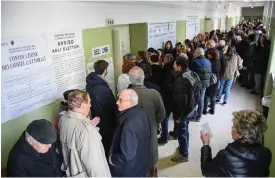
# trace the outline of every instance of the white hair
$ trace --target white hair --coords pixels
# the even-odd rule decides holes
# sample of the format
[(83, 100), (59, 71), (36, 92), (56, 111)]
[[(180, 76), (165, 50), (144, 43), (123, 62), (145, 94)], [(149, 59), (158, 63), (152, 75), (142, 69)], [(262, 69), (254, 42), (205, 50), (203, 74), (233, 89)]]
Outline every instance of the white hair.
[(127, 53), (129, 54), (126, 54), (126, 59), (129, 60), (136, 60), (136, 58), (135, 54), (131, 53)]
[(220, 40), (219, 42), (219, 46), (225, 46), (226, 43), (225, 40)]
[(181, 53), (180, 52), (179, 57), (183, 57), (187, 59), (188, 61), (188, 57), (187, 54), (183, 53)]
[(129, 75), (130, 81), (131, 81), (133, 85), (143, 85), (145, 76), (144, 73), (143, 69), (139, 67), (136, 66), (134, 67), (129, 71)]
[(30, 138), (31, 141), (30, 144), (31, 145), (38, 143), (40, 143), (34, 139), (29, 133), (28, 134), (26, 130), (25, 132), (25, 138)]
[(195, 50), (197, 50), (199, 52), (200, 56), (204, 56), (205, 54), (205, 52), (203, 48), (199, 47)]
[(210, 46), (210, 48), (215, 48), (216, 46), (216, 44), (214, 40), (209, 40), (208, 43)]
[(130, 99), (129, 99), (133, 104), (134, 106), (138, 104), (138, 96), (135, 90), (131, 89), (126, 89), (122, 90), (119, 94), (119, 95), (124, 92), (126, 92), (129, 96)]

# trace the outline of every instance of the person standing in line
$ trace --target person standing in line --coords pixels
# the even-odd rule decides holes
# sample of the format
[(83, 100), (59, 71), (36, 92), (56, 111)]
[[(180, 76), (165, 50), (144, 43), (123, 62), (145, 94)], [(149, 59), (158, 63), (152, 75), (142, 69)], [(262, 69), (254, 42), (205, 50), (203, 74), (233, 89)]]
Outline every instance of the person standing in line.
[(110, 167), (111, 172), (113, 177), (146, 177), (147, 169), (149, 164), (150, 144), (150, 133), (148, 120), (146, 115), (146, 111), (142, 109), (137, 106), (138, 102), (138, 97), (135, 91), (131, 89), (127, 89), (122, 91), (119, 95), (117, 103), (118, 109), (120, 112), (118, 116), (118, 125), (115, 132), (113, 142), (110, 150), (110, 154), (108, 159)]
[(86, 91), (88, 92), (91, 99), (91, 106), (92, 104), (91, 111), (92, 117), (100, 117), (100, 122), (98, 127), (100, 128), (99, 132), (102, 137), (102, 141), (105, 151), (105, 155), (108, 156), (109, 150), (112, 140), (116, 125), (116, 114), (117, 110), (116, 101), (112, 91), (109, 87), (108, 83), (106, 82), (105, 77), (108, 73), (107, 69), (109, 64), (104, 60), (99, 60), (94, 63), (94, 71), (96, 72), (91, 72), (86, 78)]
[(174, 102), (173, 107), (173, 115), (175, 122), (175, 131), (178, 138), (179, 148), (179, 154), (171, 159), (171, 161), (176, 162), (187, 162), (189, 154), (188, 150), (189, 144), (189, 119), (194, 116), (194, 110), (200, 99), (201, 86), (201, 82), (199, 76), (195, 72), (191, 71), (188, 67), (189, 64), (187, 55), (180, 57), (176, 58), (174, 63), (175, 79), (172, 85), (172, 97)]
[(139, 107), (145, 109), (146, 111), (147, 119), (149, 120), (150, 128), (150, 136), (151, 134), (150, 143), (150, 151), (148, 173), (147, 175), (150, 177), (157, 177), (158, 174), (157, 169), (157, 163), (159, 158), (158, 155), (158, 144), (157, 131), (159, 123), (160, 123), (164, 120), (165, 116), (165, 110), (163, 102), (160, 94), (156, 90), (147, 88), (143, 85), (145, 76), (143, 70), (139, 67), (136, 66), (130, 70), (129, 74), (132, 84), (133, 85), (129, 88), (135, 90), (137, 94), (139, 99), (138, 104)]
[(200, 98), (200, 100), (198, 104), (197, 113), (197, 117), (190, 120), (197, 122), (199, 122), (202, 116), (203, 109), (204, 105), (204, 101), (206, 89), (210, 84), (210, 79), (212, 75), (211, 64), (211, 63), (209, 60), (204, 57), (205, 53), (204, 49), (200, 48), (197, 48), (194, 53), (195, 60), (194, 58), (192, 65), (192, 70), (198, 74), (200, 78), (202, 86)]
[(174, 123), (174, 127), (173, 131), (169, 132), (169, 135), (168, 133), (168, 125), (170, 116), (172, 112), (172, 107), (173, 100), (171, 96), (171, 90), (172, 84), (174, 80), (174, 73), (173, 66), (174, 60), (172, 54), (166, 54), (165, 57), (165, 64), (163, 68), (164, 72), (164, 78), (165, 80), (162, 88), (163, 100), (165, 108), (166, 115), (165, 118), (161, 124), (161, 135), (159, 139), (158, 138), (158, 142), (161, 146), (169, 142), (168, 141), (169, 136), (170, 135), (176, 139), (177, 137), (175, 133), (175, 121)]
[(152, 55), (151, 58), (151, 63), (152, 75), (149, 80), (149, 81), (158, 86), (161, 88), (163, 87), (164, 79), (164, 74), (163, 69), (160, 65), (160, 60), (158, 56), (156, 55)]
[(225, 54), (225, 69), (224, 73), (220, 76), (220, 85), (217, 93), (216, 102), (220, 102), (221, 98), (224, 92), (224, 96), (222, 105), (226, 105), (229, 97), (231, 86), (238, 76), (239, 71), (237, 70), (242, 69), (242, 60), (238, 54), (237, 55), (235, 47), (232, 47), (230, 45)]
[[(216, 83), (209, 86), (206, 90), (204, 102), (204, 106), (203, 113), (204, 114), (206, 115), (208, 112), (213, 115), (214, 115), (215, 111), (216, 99), (216, 95), (218, 90), (219, 82), (216, 82)], [(219, 58), (219, 53), (217, 49), (214, 47), (215, 43), (213, 42), (212, 41), (211, 48), (207, 50), (207, 57), (211, 62), (211, 66), (212, 74), (216, 76), (217, 77), (217, 81), (219, 81), (220, 76), (221, 62)], [(210, 110), (208, 111), (207, 112), (209, 101), (210, 99)]]
[(263, 145), (264, 134), (267, 128), (266, 121), (265, 117), (260, 113), (255, 111), (249, 110), (241, 110), (233, 113), (234, 118), (231, 133), (233, 142), (228, 144), (225, 148), (221, 150), (217, 153), (216, 157), (212, 158), (210, 143), (210, 134), (201, 132), (201, 139), (203, 143), (203, 147), (201, 149), (201, 165), (202, 175), (206, 177), (269, 177), (269, 169), (271, 161), (272, 155), (271, 151)]
[(122, 67), (122, 74), (118, 77), (117, 88), (118, 93), (119, 93), (123, 90), (128, 88), (131, 83), (130, 79), (129, 78), (128, 72), (135, 66), (136, 66), (136, 56), (134, 54), (130, 53), (125, 56), (124, 63)]
[(67, 177), (111, 177), (110, 172), (104, 150), (98, 130), (95, 126), (100, 122), (98, 116), (91, 121), (89, 118), (89, 113), (91, 105), (90, 97), (87, 92), (79, 90), (76, 91), (70, 92), (68, 100), (69, 110), (62, 116), (59, 123), (61, 148), (63, 157), (63, 161), (62, 168), (66, 173)]
[(173, 46), (171, 41), (167, 41), (164, 48), (164, 54), (173, 54)]

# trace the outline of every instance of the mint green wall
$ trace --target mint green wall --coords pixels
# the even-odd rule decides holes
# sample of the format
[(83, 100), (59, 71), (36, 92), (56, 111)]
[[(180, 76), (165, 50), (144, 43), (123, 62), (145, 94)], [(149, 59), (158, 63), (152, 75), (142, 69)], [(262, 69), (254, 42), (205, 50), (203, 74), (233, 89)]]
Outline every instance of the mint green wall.
[(265, 83), (264, 94), (265, 95), (271, 94), (273, 86), (272, 83), (272, 78), (271, 73), (274, 72), (275, 72), (275, 47), (274, 42), (275, 26), (275, 18), (272, 18), (271, 21), (270, 27), (269, 38), (271, 41), (271, 49), (269, 61), (266, 75), (266, 79)]
[(137, 52), (141, 50), (142, 51), (146, 51), (148, 47), (147, 48), (148, 40), (148, 28), (147, 23), (140, 23), (136, 24), (130, 24), (129, 28), (130, 34), (130, 42), (131, 52), (134, 52), (132, 53), (137, 54)]
[(185, 38), (186, 40), (186, 21), (184, 20), (182, 21), (177, 21), (176, 24), (176, 40), (177, 42), (181, 42), (183, 45), (184, 43)]
[(205, 19), (200, 19), (200, 33), (205, 33)]
[(221, 29), (221, 18), (218, 18), (218, 23), (217, 28), (220, 29)]
[(109, 27), (101, 27), (103, 28), (98, 28), (86, 29), (82, 30), (83, 36), (83, 43), (84, 53), (86, 64), (90, 59), (91, 61), (92, 52), (92, 48), (93, 48), (106, 45), (110, 45), (110, 53), (107, 55), (102, 56), (92, 59), (92, 61), (96, 61), (102, 59), (103, 59), (114, 56), (113, 55), (112, 42), (112, 35), (111, 30), (113, 30)]
[(267, 121), (268, 129), (265, 135), (265, 146), (267, 146), (272, 152), (272, 162), (270, 168), (270, 177), (275, 177), (275, 142), (274, 138), (275, 134), (275, 91), (273, 88), (273, 82), (271, 74), (273, 72), (275, 72), (275, 24), (275, 18), (271, 18), (270, 31), (270, 37), (269, 35), (272, 44), (271, 49), (269, 61), (265, 85), (264, 95), (268, 95), (272, 94), (272, 103), (269, 109), (269, 112)]
[(57, 100), (57, 101), (49, 105), (42, 107), (22, 116), (15, 119), (9, 121), (3, 124), (1, 124), (1, 168), (6, 168), (6, 165), (9, 153), (15, 142), (18, 140), (22, 133), (26, 128), (28, 124), (34, 120), (39, 119), (46, 119), (50, 121), (53, 121), (55, 117), (55, 113), (60, 101), (61, 100)]

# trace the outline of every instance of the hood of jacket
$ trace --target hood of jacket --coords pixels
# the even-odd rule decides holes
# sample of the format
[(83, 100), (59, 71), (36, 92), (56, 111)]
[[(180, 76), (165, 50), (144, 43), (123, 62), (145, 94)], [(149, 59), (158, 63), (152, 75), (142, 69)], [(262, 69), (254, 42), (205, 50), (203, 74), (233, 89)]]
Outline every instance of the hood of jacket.
[(93, 72), (91, 72), (86, 78), (86, 83), (90, 85), (91, 86), (100, 85), (104, 85), (108, 86), (108, 83), (98, 75)]
[(226, 148), (227, 151), (236, 156), (240, 158), (245, 160), (252, 161), (268, 160), (268, 158), (271, 158), (271, 153), (269, 149), (259, 144), (255, 144), (241, 143), (241, 141), (236, 141), (234, 142), (229, 144)]

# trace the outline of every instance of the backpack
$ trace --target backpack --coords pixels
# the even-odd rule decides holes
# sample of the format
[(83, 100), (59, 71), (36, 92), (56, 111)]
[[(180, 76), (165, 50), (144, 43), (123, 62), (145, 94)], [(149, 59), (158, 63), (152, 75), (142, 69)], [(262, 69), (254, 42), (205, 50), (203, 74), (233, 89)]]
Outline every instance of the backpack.
[(198, 104), (200, 100), (202, 84), (201, 85), (201, 81), (198, 75), (198, 74), (193, 71), (190, 70), (182, 74), (183, 78), (187, 79), (189, 81), (190, 85), (190, 90), (188, 107), (186, 111), (186, 113), (189, 113), (193, 111), (194, 109)]

